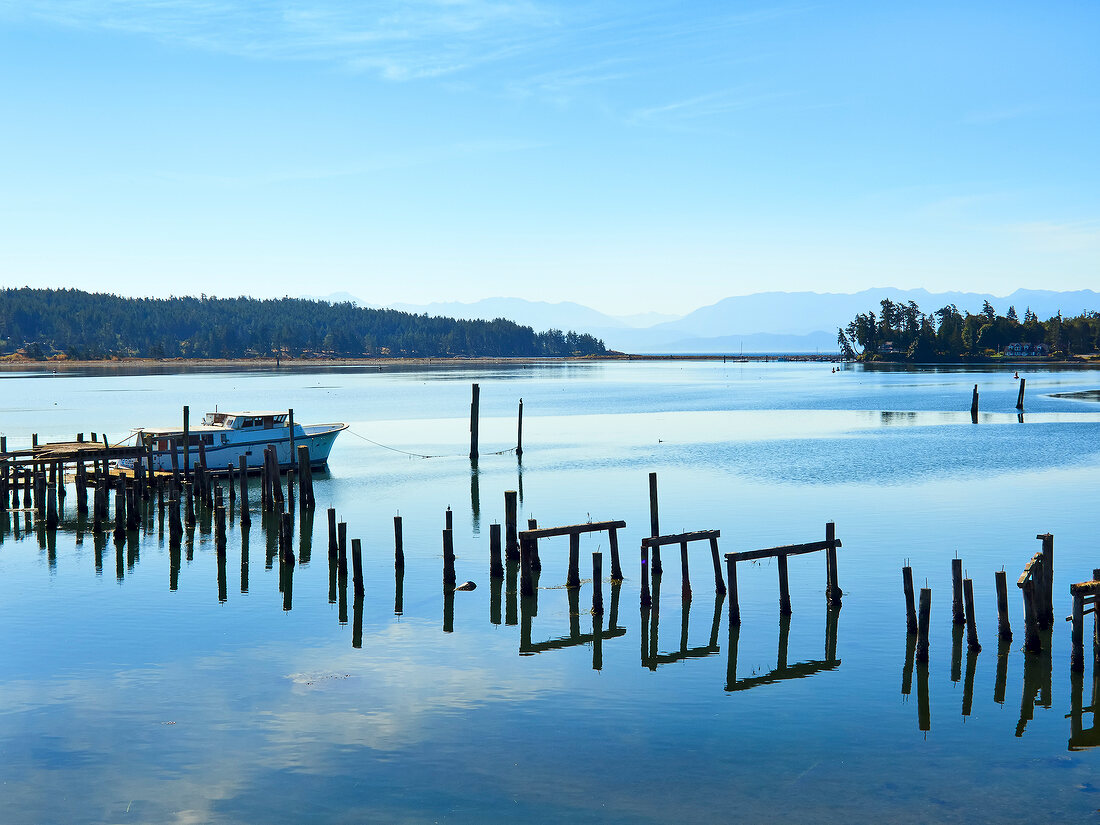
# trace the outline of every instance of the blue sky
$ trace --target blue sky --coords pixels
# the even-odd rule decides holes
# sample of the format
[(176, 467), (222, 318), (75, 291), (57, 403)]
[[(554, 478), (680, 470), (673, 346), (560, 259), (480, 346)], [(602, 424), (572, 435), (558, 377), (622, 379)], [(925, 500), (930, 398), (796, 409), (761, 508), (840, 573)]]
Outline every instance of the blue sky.
[(878, 285), (1008, 293), (1017, 288), (1100, 288), (1100, 4), (1092, 2), (892, 3), (525, 2), (477, 0), (357, 3), (238, 0), (0, 0), (0, 284), (72, 287), (128, 294), (300, 295), (348, 291), (376, 304), (516, 296), (537, 300), (573, 300), (616, 314), (651, 310), (683, 312), (730, 295), (770, 290), (853, 291)]

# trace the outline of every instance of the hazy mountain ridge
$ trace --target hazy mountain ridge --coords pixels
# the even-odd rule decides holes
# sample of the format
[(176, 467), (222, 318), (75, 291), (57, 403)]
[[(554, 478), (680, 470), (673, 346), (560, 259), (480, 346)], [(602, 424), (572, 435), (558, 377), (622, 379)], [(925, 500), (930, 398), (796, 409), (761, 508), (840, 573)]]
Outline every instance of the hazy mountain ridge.
[[(930, 292), (926, 290), (883, 287), (853, 293), (767, 292), (728, 297), (678, 318), (660, 313), (643, 313), (632, 316), (613, 316), (575, 302), (555, 303), (500, 297), (471, 302), (438, 302), (425, 305), (393, 304), (390, 308), (412, 313), (487, 320), (503, 317), (539, 331), (550, 329), (574, 330), (600, 337), (610, 349), (637, 353), (835, 352), (837, 328), (846, 326), (858, 312), (879, 311), (883, 298), (899, 303), (916, 302), (926, 314), (952, 303), (962, 312), (978, 313), (986, 300), (1002, 315), (1012, 305), (1020, 317), (1028, 307), (1043, 320), (1056, 314), (1076, 315), (1086, 310), (1100, 310), (1100, 293), (1091, 290), (1057, 291), (1019, 289), (1006, 296), (966, 292)], [(353, 301), (362, 307), (371, 305), (344, 292), (317, 300)]]

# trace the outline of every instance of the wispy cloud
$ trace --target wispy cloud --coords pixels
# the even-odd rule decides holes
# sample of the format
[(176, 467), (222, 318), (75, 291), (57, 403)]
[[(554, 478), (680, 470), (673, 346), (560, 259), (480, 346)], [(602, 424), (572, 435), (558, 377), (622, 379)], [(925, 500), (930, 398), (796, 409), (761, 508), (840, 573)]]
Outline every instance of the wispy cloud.
[(1010, 224), (1005, 227), (1006, 230), (1019, 236), (1041, 251), (1056, 253), (1068, 253), (1100, 250), (1100, 219), (1086, 219), (1084, 220), (1060, 222), (1052, 221), (1033, 221)]
[(709, 93), (636, 110), (631, 119), (637, 122), (664, 119), (687, 120), (715, 116), (739, 110), (749, 109), (790, 97), (790, 93), (748, 93), (743, 90), (730, 89)]
[(529, 0), (393, 0), (359, 5), (320, 0), (290, 2), (219, 0), (44, 0), (30, 5), (0, 0), (0, 16), (10, 19), (29, 19), (61, 25), (132, 33), (202, 49), (258, 59), (332, 61), (356, 70), (373, 70), (392, 80), (444, 75), (505, 56), (522, 47), (532, 32), (554, 29), (558, 24), (557, 14)]

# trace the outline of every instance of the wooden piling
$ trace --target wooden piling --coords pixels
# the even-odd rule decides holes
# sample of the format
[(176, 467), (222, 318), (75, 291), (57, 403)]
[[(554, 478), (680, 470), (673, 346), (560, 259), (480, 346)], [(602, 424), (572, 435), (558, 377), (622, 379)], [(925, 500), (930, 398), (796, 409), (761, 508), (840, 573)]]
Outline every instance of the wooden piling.
[(917, 618), (915, 604), (913, 580), (911, 567), (907, 565), (902, 568), (903, 582), (903, 588), (905, 597), (906, 609), (906, 618), (907, 634), (914, 635), (917, 633)]
[(520, 554), (518, 539), (518, 495), (516, 490), (505, 491), (505, 553), (507, 561), (518, 561)]
[(471, 461), (476, 461), (479, 455), (478, 442), (479, 412), (479, 395), (480, 391), (479, 384), (475, 383), (472, 386), (472, 397), (470, 411), (470, 452), (469, 457)]
[(716, 594), (724, 594), (727, 592), (721, 569), (721, 564), (717, 537), (711, 537), (709, 540), (715, 579), (715, 586)]
[(517, 431), (517, 443), (516, 452), (517, 458), (521, 458), (523, 451), (522, 443), (523, 425), (523, 401), (520, 397), (518, 406)]
[(998, 637), (1007, 641), (1012, 639), (1012, 633), (1009, 618), (1009, 612), (1006, 574), (1004, 570), (995, 572), (998, 616)]
[(312, 475), (312, 468), (308, 445), (298, 445), (297, 450), (301, 507), (305, 509), (313, 509), (315, 505), (315, 498)]
[(185, 497), (185, 525), (189, 530), (195, 528), (196, 520), (193, 492), (193, 487), (191, 481), (185, 481), (183, 485)]
[(1021, 378), (1016, 407), (1019, 411), (1024, 409), (1024, 400), (1026, 379)]
[(453, 548), (453, 530), (449, 528), (443, 530), (443, 580), (445, 587), (453, 587), (456, 581), (455, 568), (455, 556)]
[(624, 579), (620, 563), (617, 528), (611, 528), (609, 531), (609, 545), (611, 556), (611, 578), (613, 582), (620, 582)]
[(502, 562), (501, 545), (501, 526), (498, 522), (490, 525), (490, 577), (494, 579), (503, 579), (504, 575), (504, 567)]
[(120, 540), (125, 537), (126, 525), (126, 506), (125, 483), (121, 477), (117, 479), (115, 495), (115, 521), (114, 534), (116, 541)]
[(353, 584), (355, 596), (362, 596), (364, 593), (364, 587), (362, 563), (362, 557), (361, 542), (359, 538), (352, 539)]
[(346, 532), (347, 526), (345, 522), (339, 522), (337, 525), (337, 563), (339, 575), (345, 579), (347, 575), (347, 545)]
[(1052, 628), (1054, 623), (1053, 592), (1054, 560), (1053, 534), (1039, 534), (1035, 537), (1042, 541), (1042, 576), (1041, 589), (1042, 613), (1040, 617), (1040, 627), (1046, 629)]
[(781, 615), (789, 615), (792, 613), (789, 590), (788, 567), (788, 561), (786, 553), (780, 553), (777, 557), (778, 574), (780, 595), (779, 606)]
[(725, 554), (726, 570), (726, 577), (729, 599), (729, 624), (731, 628), (741, 625), (740, 617), (736, 569), (736, 562), (732, 554)]
[(579, 567), (579, 557), (580, 537), (579, 533), (571, 533), (569, 536), (569, 563), (566, 584), (567, 588), (576, 588), (580, 587)]
[(951, 559), (952, 591), (953, 595), (952, 606), (953, 624), (964, 624), (966, 620), (963, 598), (963, 589), (962, 560), (958, 558)]
[(649, 472), (649, 501), (650, 507), (651, 537), (655, 537), (660, 535), (659, 524), (658, 501), (657, 476), (657, 472)]
[(690, 602), (692, 598), (692, 590), (690, 582), (688, 558), (688, 543), (684, 540), (680, 545), (682, 588), (682, 601)]
[(1083, 637), (1084, 633), (1084, 599), (1083, 594), (1075, 592), (1071, 585), (1072, 607), (1071, 624), (1071, 670), (1075, 672), (1083, 672), (1084, 668)]
[(826, 523), (826, 541), (828, 545), (826, 549), (827, 582), (826, 595), (828, 604), (833, 607), (842, 607), (842, 593), (838, 582), (837, 545), (835, 534), (835, 523), (831, 521)]
[(981, 646), (978, 639), (976, 628), (976, 618), (974, 614), (974, 607), (973, 586), (971, 578), (966, 578), (963, 582), (966, 614), (967, 636), (968, 649), (976, 652), (981, 650)]
[(224, 559), (226, 552), (226, 514), (224, 505), (219, 502), (215, 507), (215, 538), (216, 552), (219, 558)]
[(292, 463), (295, 461), (297, 455), (295, 441), (294, 412), (293, 408), (288, 408), (288, 423), (289, 445), (289, 458)]
[(916, 658), (916, 662), (929, 662), (929, 635), (931, 591), (928, 587), (920, 589)]
[(395, 570), (399, 571), (403, 571), (405, 567), (405, 561), (403, 549), (403, 532), (402, 517), (398, 515), (394, 517), (394, 533), (395, 555)]
[(185, 479), (189, 481), (191, 477), (191, 471), (189, 455), (190, 455), (190, 437), (189, 406), (183, 406), (183, 419), (184, 475)]
[(246, 528), (250, 525), (251, 519), (249, 510), (248, 491), (248, 483), (247, 462), (246, 457), (242, 455), (239, 459), (240, 508), (241, 510), (241, 525)]
[(445, 512), (445, 529), (449, 530), (453, 530), (453, 513), (450, 507), (448, 506)]
[[(541, 571), (542, 567), (538, 549), (538, 544), (537, 540), (533, 540), (530, 544), (530, 561), (531, 569), (536, 572)], [(537, 520), (533, 518), (528, 518), (528, 529), (531, 530), (537, 529)]]
[(327, 511), (328, 533), (328, 554), (330, 559), (335, 560), (338, 554), (338, 538), (337, 531), (336, 510), (330, 507)]
[(599, 615), (604, 613), (602, 587), (602, 554), (599, 552), (592, 552), (592, 574), (593, 584), (592, 607), (593, 613)]
[(978, 385), (975, 383), (973, 390), (971, 408), (971, 417), (973, 423), (977, 423), (978, 419), (979, 401)]

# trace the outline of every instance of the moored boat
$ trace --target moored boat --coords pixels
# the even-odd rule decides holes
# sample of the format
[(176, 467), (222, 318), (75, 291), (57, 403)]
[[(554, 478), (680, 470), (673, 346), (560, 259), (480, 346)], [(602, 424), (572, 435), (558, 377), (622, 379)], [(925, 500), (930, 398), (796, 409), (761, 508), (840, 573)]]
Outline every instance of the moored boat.
[[(264, 450), (269, 446), (274, 446), (280, 468), (296, 467), (297, 457), (291, 448), (290, 411), (259, 411), (219, 412), (205, 413), (201, 423), (188, 427), (186, 451), (184, 447), (184, 432), (182, 428), (133, 428), (131, 437), (136, 443), (152, 448), (153, 469), (160, 471), (171, 471), (175, 465), (182, 470), (199, 465), (200, 451), (205, 454), (206, 466), (213, 471), (224, 470), (230, 465), (237, 469), (240, 458), (244, 457), (248, 468), (257, 469), (263, 466)], [(295, 422), (293, 426), (293, 444), (295, 453), (300, 446), (308, 447), (311, 467), (322, 468), (326, 465), (333, 444), (338, 434), (349, 426), (342, 423), (303, 425)], [(133, 469), (136, 458), (118, 461), (120, 466)]]

